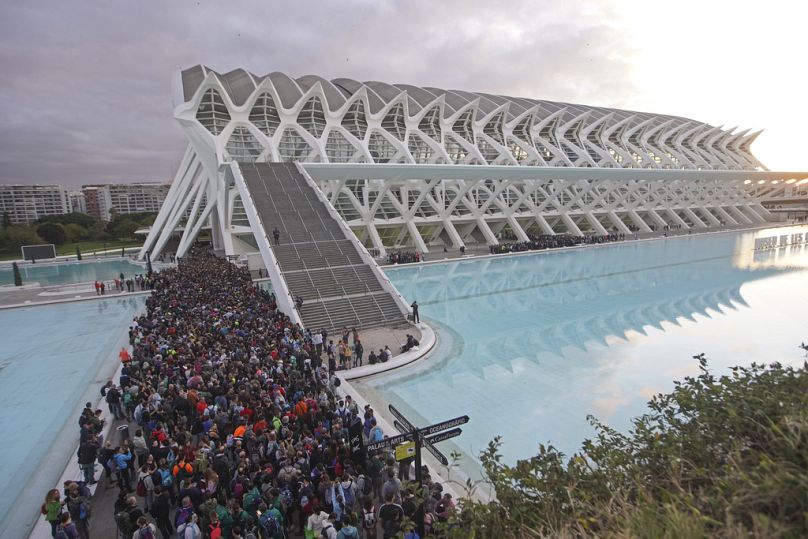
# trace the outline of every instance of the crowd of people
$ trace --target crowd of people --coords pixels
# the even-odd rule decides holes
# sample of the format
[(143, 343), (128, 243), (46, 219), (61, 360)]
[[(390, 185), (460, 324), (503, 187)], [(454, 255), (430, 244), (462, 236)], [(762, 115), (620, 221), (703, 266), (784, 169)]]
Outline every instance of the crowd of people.
[[(350, 396), (341, 396), (323, 334), (304, 330), (277, 309), (274, 296), (252, 284), (248, 271), (211, 255), (196, 253), (150, 278), (153, 292), (146, 302), (146, 313), (134, 320), (129, 333), (132, 352), (121, 351), (122, 371), (117, 383), (109, 382), (102, 391), (113, 419), (132, 424), (131, 438), (124, 427), (119, 445), (99, 438), (103, 423), (100, 410), (87, 409), (82, 415), (78, 458), (85, 480), (67, 488), (68, 497), (98, 480), (107, 488), (119, 488), (114, 516), (121, 537), (139, 539), (178, 537), (185, 539), (276, 539), (295, 536), (339, 538), (385, 538), (415, 533), (410, 523), (418, 506), (409, 478), (409, 463), (398, 463), (391, 453), (366, 454), (363, 444), (384, 439), (371, 406), (360, 408)], [(74, 503), (63, 513), (58, 491), (49, 493), (42, 513), (52, 523), (53, 537), (86, 538), (89, 514)], [(453, 500), (425, 471), (424, 521), (428, 531), (432, 523), (449, 519), (454, 510)], [(346, 331), (338, 341), (351, 341), (355, 351), (359, 333)], [(382, 349), (370, 362), (389, 360), (389, 349)], [(96, 478), (95, 462), (101, 465), (101, 477)], [(93, 519), (113, 517), (94, 514)]]
[(140, 274), (134, 276), (130, 278), (126, 278), (122, 272), (119, 277), (114, 278), (109, 284), (102, 280), (97, 280), (93, 283), (97, 295), (105, 295), (107, 290), (112, 290), (114, 285), (114, 290), (118, 292), (134, 292), (138, 290), (143, 291), (150, 290), (154, 287), (151, 277)]
[(610, 234), (606, 235), (585, 235), (581, 236), (563, 235), (535, 235), (530, 236), (528, 241), (521, 242), (501, 243), (489, 246), (489, 252), (492, 254), (519, 252), (533, 250), (540, 250), (574, 246), (584, 244), (598, 244), (625, 240), (625, 234)]
[(423, 253), (416, 251), (397, 251), (393, 252), (388, 252), (387, 257), (387, 264), (411, 263), (420, 262), (425, 260)]

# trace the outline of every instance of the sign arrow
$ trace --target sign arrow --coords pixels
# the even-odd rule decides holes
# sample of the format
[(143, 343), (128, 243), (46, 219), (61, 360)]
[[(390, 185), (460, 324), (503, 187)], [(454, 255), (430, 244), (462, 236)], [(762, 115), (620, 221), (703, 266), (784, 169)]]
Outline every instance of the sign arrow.
[(400, 435), (388, 438), (377, 442), (371, 443), (366, 445), (366, 450), (369, 452), (373, 452), (391, 447), (412, 439), (412, 433), (406, 433)]
[(404, 417), (402, 413), (395, 408), (391, 403), (388, 407), (391, 414), (403, 425), (404, 429), (398, 429), (404, 431), (412, 431), (417, 429)]
[(425, 443), (424, 446), (439, 462), (445, 466), (449, 465), (448, 459), (430, 443)]
[(429, 444), (432, 444), (447, 440), (458, 436), (462, 433), (462, 429), (456, 428), (451, 430), (442, 432), (428, 437), (426, 440)]
[(419, 432), (423, 435), (429, 436), (438, 432), (465, 424), (469, 421), (469, 415), (465, 415), (453, 419), (438, 423), (419, 429)]

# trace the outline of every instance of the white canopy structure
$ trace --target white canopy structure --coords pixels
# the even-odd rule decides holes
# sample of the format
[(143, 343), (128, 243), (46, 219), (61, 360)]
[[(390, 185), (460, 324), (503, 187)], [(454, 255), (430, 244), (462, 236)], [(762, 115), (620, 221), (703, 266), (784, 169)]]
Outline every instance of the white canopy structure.
[(178, 228), (182, 231), (176, 254), (183, 256), (204, 225), (212, 227), (214, 246), (231, 256), (256, 251), (255, 230), (249, 225), (230, 162), (297, 161), (365, 246), (383, 254), (389, 248), (409, 247), (427, 252), (432, 245), (459, 247), (468, 243), (496, 243), (501, 236), (523, 240), (534, 234), (573, 234), (645, 231), (670, 225), (685, 229), (766, 222), (771, 216), (757, 195), (760, 186), (805, 180), (808, 173), (770, 172), (751, 154), (750, 146), (761, 131), (725, 129), (686, 118), (463, 91), (340, 79), (328, 80), (311, 75), (295, 79), (279, 72), (257, 76), (240, 69), (221, 75), (201, 65), (179, 72), (175, 80), (175, 115), (190, 142), (165, 203), (140, 253), (160, 254)]

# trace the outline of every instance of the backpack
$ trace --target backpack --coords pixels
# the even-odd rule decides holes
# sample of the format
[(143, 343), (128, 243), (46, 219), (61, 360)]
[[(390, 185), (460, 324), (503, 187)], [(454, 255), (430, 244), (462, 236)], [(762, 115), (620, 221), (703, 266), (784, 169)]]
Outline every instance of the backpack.
[(187, 524), (191, 519), (193, 512), (193, 507), (183, 507), (176, 512), (175, 519), (175, 525), (177, 528), (178, 533), (180, 525)]
[(69, 537), (67, 533), (61, 524), (57, 526), (55, 535), (54, 536), (55, 539), (69, 539)]
[(363, 519), (362, 523), (364, 529), (369, 530), (375, 530), (376, 526), (377, 519), (375, 514), (375, 510), (371, 509), (371, 511), (369, 512), (363, 508)]
[(323, 539), (329, 539), (329, 536), (327, 530), (330, 529), (334, 529), (333, 525), (329, 524), (323, 527), (320, 534)]
[(288, 510), (293, 504), (293, 497), (291, 492), (288, 488), (284, 488), (280, 494), (282, 504), (284, 509)]
[(363, 495), (368, 496), (372, 494), (373, 485), (372, 480), (368, 477), (364, 475), (360, 476), (363, 480), (363, 485), (362, 489)]
[(243, 502), (243, 509), (249, 513), (253, 514), (257, 508), (260, 500), (260, 494), (254, 489), (247, 493), (244, 497)]
[(259, 521), (264, 532), (264, 536), (268, 539), (272, 538), (276, 536), (280, 530), (280, 525), (277, 519), (268, 511), (260, 516)]
[(141, 479), (137, 481), (136, 492), (137, 496), (141, 497), (145, 497), (147, 492), (147, 490), (143, 479)]
[(84, 520), (90, 517), (91, 511), (91, 507), (89, 501), (84, 500), (79, 503), (79, 520)]
[(128, 511), (126, 509), (115, 514), (114, 517), (115, 522), (118, 528), (125, 537), (133, 534), (131, 519)]
[(155, 539), (155, 538), (150, 525), (148, 525), (144, 528), (142, 528), (138, 530), (138, 539)]

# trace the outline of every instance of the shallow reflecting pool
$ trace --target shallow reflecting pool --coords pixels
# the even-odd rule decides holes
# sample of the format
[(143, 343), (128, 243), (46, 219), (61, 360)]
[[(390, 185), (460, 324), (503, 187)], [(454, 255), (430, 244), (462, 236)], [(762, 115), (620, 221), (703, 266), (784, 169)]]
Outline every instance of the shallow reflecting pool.
[[(614, 427), (626, 430), (632, 417), (643, 413), (650, 396), (673, 389), (673, 381), (699, 372), (695, 354), (705, 352), (713, 369), (722, 373), (731, 365), (778, 361), (801, 365), (803, 355), (797, 345), (808, 338), (805, 311), (808, 295), (808, 245), (763, 252), (753, 250), (755, 237), (807, 231), (806, 227), (741, 233), (727, 233), (623, 244), (565, 251), (385, 270), (408, 301), (419, 300), (421, 314), (439, 328), (439, 346), (429, 359), (409, 368), (363, 380), (357, 386), (378, 406), (390, 401), (425, 424), (464, 414), (471, 417), (455, 447), (474, 460), (492, 437), (502, 434), (504, 458), (510, 462), (535, 454), (538, 444), (549, 442), (567, 453), (578, 449), (582, 440), (593, 434), (586, 417), (590, 413)], [(443, 442), (447, 454), (454, 446)]]
[(127, 329), (135, 315), (144, 310), (145, 296), (96, 300), (26, 308), (17, 308), (0, 311), (0, 428), (5, 440), (0, 468), (0, 537), (26, 537), (22, 532), (31, 523), (45, 493), (59, 478), (68, 460), (74, 458), (79, 435), (78, 418), (84, 402), (97, 399), (100, 385), (113, 375), (117, 366), (117, 353), (120, 347), (128, 343)]
[[(111, 281), (123, 273), (126, 278), (131, 278), (138, 274), (146, 274), (146, 265), (124, 259), (116, 259), (114, 260), (97, 260), (77, 262), (41, 262), (29, 265), (25, 265), (20, 268), (23, 284), (32, 284), (36, 282), (43, 286), (92, 282), (96, 280)], [(10, 265), (4, 265), (0, 270), (0, 285), (14, 285), (13, 271)]]

